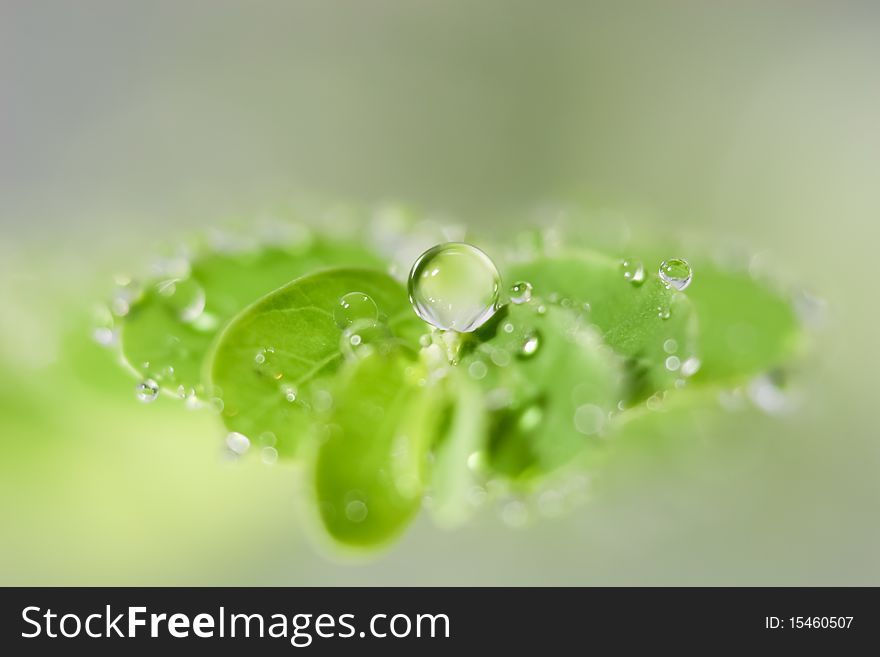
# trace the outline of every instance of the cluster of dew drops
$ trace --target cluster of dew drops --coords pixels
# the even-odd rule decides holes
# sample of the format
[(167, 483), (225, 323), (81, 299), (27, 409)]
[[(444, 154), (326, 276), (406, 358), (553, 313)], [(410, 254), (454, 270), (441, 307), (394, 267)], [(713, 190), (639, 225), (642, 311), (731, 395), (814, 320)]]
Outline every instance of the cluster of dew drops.
[[(572, 302), (553, 293), (539, 299), (530, 281), (516, 281), (502, 294), (501, 277), (493, 261), (484, 251), (464, 242), (445, 242), (428, 249), (415, 260), (408, 277), (409, 300), (415, 313), (434, 329), (420, 339), (424, 360), (440, 371), (454, 361), (459, 335), (476, 331), (497, 313), (505, 300), (514, 305), (534, 303), (537, 315), (544, 315), (548, 303), (571, 308)], [(472, 487), (468, 502), (477, 507), (490, 497), (502, 498), (501, 517), (507, 525), (520, 526), (527, 523), (533, 506), (544, 516), (557, 515), (586, 496), (588, 478), (584, 475), (569, 475), (563, 480), (550, 482), (529, 501), (510, 496), (505, 490), (493, 491), (499, 482), (491, 481)], [(340, 352), (350, 359), (386, 343), (391, 331), (372, 297), (357, 290), (343, 294), (333, 312), (334, 320), (341, 331)], [(184, 256), (162, 260), (154, 273), (161, 273), (155, 292), (177, 315), (180, 321), (198, 330), (213, 331), (218, 322), (206, 309), (205, 291), (189, 275), (189, 262)], [(145, 292), (134, 281), (122, 277), (108, 309), (102, 310), (92, 337), (103, 346), (119, 346), (119, 333), (113, 322), (124, 318)], [(657, 274), (667, 288), (682, 292), (692, 283), (693, 270), (685, 259), (673, 258), (661, 262)], [(678, 357), (678, 342), (670, 338), (663, 343), (666, 369), (680, 372), (677, 387), (700, 368), (697, 356)], [(165, 366), (161, 371), (147, 376), (135, 386), (137, 399), (147, 404), (158, 399), (162, 383), (175, 382), (173, 366)], [(589, 404), (577, 408), (573, 420), (575, 429), (587, 435), (596, 435), (604, 420), (601, 409)], [(634, 287), (640, 287), (648, 278), (642, 261), (628, 256), (620, 261), (620, 275)], [(235, 458), (246, 453), (252, 444), (248, 437), (233, 431), (224, 440), (228, 453)], [(539, 332), (527, 332), (523, 337), (518, 355), (526, 359), (537, 354), (543, 342)], [(270, 465), (278, 459), (275, 436), (268, 432), (259, 437), (262, 461)], [(202, 407), (198, 391), (179, 386), (176, 394), (192, 408)], [(265, 370), (272, 367), (274, 349), (268, 347), (255, 354), (255, 366)], [(477, 451), (468, 457), (467, 467), (477, 473), (485, 471), (485, 455)], [(485, 363), (477, 359), (469, 365), (468, 374), (477, 380), (486, 376), (488, 369)], [(487, 402), (495, 408), (503, 407), (506, 398), (502, 390), (490, 391)], [(297, 401), (297, 388), (285, 384), (280, 391), (288, 403)], [(498, 349), (490, 357), (499, 367), (508, 363), (510, 355)], [(656, 308), (660, 320), (670, 319), (671, 309), (664, 305)], [(647, 400), (647, 407), (655, 411), (663, 400), (656, 395)], [(367, 513), (347, 514), (352, 522), (361, 522)], [(516, 328), (508, 321), (500, 329), (512, 334)], [(142, 363), (143, 370), (150, 373), (150, 363)], [(430, 494), (425, 497), (426, 507), (431, 505)], [(584, 303), (584, 311), (590, 311), (590, 303)], [(319, 397), (314, 406), (323, 405)]]

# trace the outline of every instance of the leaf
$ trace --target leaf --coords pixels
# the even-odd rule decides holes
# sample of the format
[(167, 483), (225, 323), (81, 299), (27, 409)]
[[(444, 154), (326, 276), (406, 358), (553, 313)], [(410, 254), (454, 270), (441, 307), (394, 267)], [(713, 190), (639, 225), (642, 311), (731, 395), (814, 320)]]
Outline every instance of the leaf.
[(337, 542), (348, 547), (373, 547), (388, 542), (403, 530), (420, 508), (426, 479), (428, 450), (437, 430), (442, 401), (438, 387), (419, 385), (415, 361), (399, 348), (386, 353), (375, 351), (356, 361), (347, 363), (333, 389), (333, 405), (320, 431), (322, 441), (317, 449), (313, 466), (315, 494), (319, 516), (327, 533)]
[(434, 447), (431, 473), (432, 495), (431, 512), (438, 524), (447, 527), (458, 526), (469, 516), (472, 508), (468, 499), (472, 488), (476, 485), (475, 474), (470, 467), (469, 456), (485, 452), (487, 433), (487, 416), (482, 390), (478, 384), (459, 368), (452, 368), (446, 382), (453, 398), (448, 410), (449, 422), (441, 425), (440, 437)]
[(535, 296), (546, 302), (552, 294), (579, 307), (589, 303), (588, 321), (598, 328), (604, 341), (626, 359), (629, 376), (628, 403), (644, 400), (655, 392), (672, 387), (681, 374), (666, 367), (666, 361), (673, 345), (676, 357), (682, 362), (697, 351), (697, 328), (696, 315), (687, 296), (666, 287), (655, 274), (647, 274), (642, 285), (635, 285), (624, 277), (619, 261), (603, 255), (585, 251), (569, 251), (551, 259), (547, 257), (512, 266), (511, 279), (531, 282)]
[(478, 374), (485, 368), (486, 376), (480, 379), (491, 410), (488, 459), (492, 468), (513, 478), (527, 479), (550, 472), (570, 461), (573, 457), (589, 447), (601, 448), (607, 417), (621, 399), (623, 372), (620, 361), (590, 326), (582, 322), (579, 313), (559, 307), (551, 306), (541, 315), (532, 304), (508, 307), (499, 315), (490, 330), (495, 332), (462, 360), (462, 366)]
[(758, 374), (787, 364), (800, 353), (803, 347), (804, 336), (792, 305), (766, 285), (759, 282), (744, 272), (730, 272), (707, 264), (697, 266), (693, 285), (687, 291), (696, 309), (701, 332), (699, 353), (701, 367), (693, 379), (695, 383), (727, 382), (736, 383)]
[(294, 456), (302, 435), (308, 432), (312, 410), (322, 411), (328, 392), (315, 383), (337, 371), (344, 359), (341, 347), (343, 332), (334, 316), (342, 296), (356, 291), (368, 295), (374, 303), (379, 322), (367, 331), (378, 331), (377, 344), (401, 344), (415, 350), (425, 326), (412, 311), (404, 288), (387, 274), (377, 270), (342, 268), (304, 276), (267, 295), (237, 315), (219, 336), (210, 356), (207, 377), (214, 392), (223, 402), (222, 417), (228, 429), (252, 438), (271, 432), (277, 440), (277, 448), (281, 456)]
[[(153, 378), (168, 392), (200, 392), (204, 357), (216, 335), (235, 314), (263, 295), (302, 275), (334, 265), (378, 265), (377, 258), (358, 245), (342, 242), (319, 239), (300, 249), (269, 248), (242, 254), (210, 253), (192, 262), (190, 278), (169, 286), (168, 281), (155, 281), (148, 286), (142, 298), (133, 304), (122, 324), (121, 337), (123, 355), (130, 366), (141, 378)], [(204, 295), (204, 310), (192, 321), (183, 321), (180, 294), (200, 294)]]

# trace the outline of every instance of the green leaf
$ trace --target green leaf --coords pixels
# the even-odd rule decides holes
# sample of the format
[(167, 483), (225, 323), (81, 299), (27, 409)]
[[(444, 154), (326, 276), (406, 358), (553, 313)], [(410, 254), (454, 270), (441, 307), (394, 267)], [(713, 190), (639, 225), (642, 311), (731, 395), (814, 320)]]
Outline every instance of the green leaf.
[(491, 415), (488, 460), (492, 468), (510, 477), (526, 479), (545, 474), (563, 465), (587, 448), (601, 448), (608, 414), (615, 409), (622, 394), (623, 372), (620, 360), (576, 312), (552, 305), (540, 314), (534, 304), (506, 307), (486, 331), (494, 333), (463, 359), (462, 365), (472, 374), (486, 371), (486, 376), (481, 379), (490, 409), (495, 409)]
[(666, 361), (671, 346), (675, 347), (675, 353), (681, 362), (697, 352), (697, 328), (696, 315), (687, 296), (667, 287), (655, 274), (647, 273), (642, 285), (635, 285), (624, 277), (619, 260), (587, 251), (570, 251), (553, 258), (543, 258), (512, 266), (510, 280), (526, 280), (532, 284), (534, 295), (545, 302), (554, 294), (579, 308), (589, 303), (588, 321), (598, 328), (605, 342), (626, 359), (629, 377), (627, 401), (631, 403), (645, 399), (655, 392), (672, 387), (680, 374), (667, 368)]
[(333, 406), (319, 432), (320, 443), (314, 459), (314, 490), (320, 519), (327, 532), (336, 542), (349, 547), (374, 547), (388, 542), (404, 529), (420, 508), (426, 478), (428, 449), (436, 434), (442, 402), (439, 388), (425, 385), (418, 372), (421, 368), (404, 350), (394, 349), (389, 352), (373, 351), (362, 358), (346, 364), (333, 388)]
[(275, 435), (280, 456), (294, 456), (302, 435), (308, 432), (312, 410), (321, 411), (326, 404), (327, 391), (316, 383), (335, 373), (343, 362), (343, 331), (334, 315), (343, 296), (356, 291), (368, 295), (374, 303), (379, 323), (364, 330), (382, 345), (401, 344), (415, 350), (425, 326), (412, 311), (404, 288), (387, 274), (377, 270), (342, 268), (304, 276), (267, 295), (237, 315), (219, 336), (209, 360), (208, 380), (213, 393), (223, 401), (222, 418), (229, 429), (255, 439), (268, 431)]
[[(377, 258), (357, 244), (318, 239), (299, 249), (268, 248), (243, 254), (209, 253), (192, 262), (190, 278), (176, 284), (181, 290), (168, 296), (169, 287), (166, 281), (155, 281), (148, 285), (142, 298), (133, 304), (122, 324), (121, 335), (123, 355), (131, 368), (142, 378), (153, 378), (168, 392), (187, 394), (191, 391), (200, 391), (204, 357), (216, 335), (234, 315), (261, 296), (302, 275), (335, 265), (379, 265)], [(205, 310), (192, 321), (182, 321), (180, 294), (204, 294)]]
[(725, 271), (707, 264), (696, 267), (694, 281), (687, 293), (695, 306), (700, 328), (700, 369), (694, 377), (694, 383), (728, 382), (736, 383), (758, 374), (787, 364), (803, 350), (804, 336), (792, 305), (766, 285), (752, 278), (748, 273)]
[(432, 494), (431, 512), (438, 524), (451, 528), (462, 523), (470, 514), (472, 507), (469, 503), (469, 495), (476, 484), (475, 473), (470, 467), (469, 458), (472, 454), (484, 453), (486, 446), (488, 419), (481, 387), (460, 368), (452, 368), (445, 382), (452, 398), (448, 413), (448, 422), (441, 424), (438, 440), (433, 449), (433, 462), (431, 472)]

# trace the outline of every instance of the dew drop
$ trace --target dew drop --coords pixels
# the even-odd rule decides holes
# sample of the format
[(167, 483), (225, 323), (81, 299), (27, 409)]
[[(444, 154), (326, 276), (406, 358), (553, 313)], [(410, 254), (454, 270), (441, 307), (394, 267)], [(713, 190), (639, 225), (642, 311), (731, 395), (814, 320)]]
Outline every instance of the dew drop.
[(287, 386), (282, 386), (282, 394), (286, 400), (291, 403), (296, 401), (297, 397), (297, 391), (295, 387), (290, 385), (285, 385)]
[(346, 294), (341, 297), (338, 304), (334, 310), (334, 319), (339, 328), (344, 329), (359, 321), (366, 321), (374, 323), (378, 320), (378, 309), (374, 300), (368, 295), (362, 292), (355, 291)]
[(487, 375), (488, 369), (485, 363), (479, 360), (476, 360), (469, 365), (468, 370), (468, 374), (473, 378), (477, 380), (483, 379)]
[(677, 352), (678, 346), (677, 341), (671, 338), (664, 341), (663, 346), (664, 351), (668, 354), (673, 354)]
[(157, 398), (159, 393), (159, 387), (155, 380), (151, 379), (147, 379), (136, 386), (136, 395), (139, 401), (146, 403), (154, 402)]
[(660, 319), (664, 320), (668, 320), (671, 316), (671, 312), (669, 307), (665, 305), (661, 305), (657, 307), (657, 314)]
[(202, 314), (205, 308), (206, 300), (204, 290), (194, 279), (169, 279), (157, 285), (157, 291), (165, 304), (182, 321), (186, 323), (195, 322)]
[(679, 291), (685, 290), (691, 284), (693, 273), (691, 268), (686, 260), (678, 258), (674, 258), (662, 262), (659, 269), (659, 275), (666, 285), (674, 288)]
[(242, 455), (247, 452), (250, 446), (250, 440), (244, 435), (238, 432), (231, 432), (226, 436), (225, 443), (227, 448), (233, 453), (237, 455)]
[(698, 371), (701, 365), (701, 361), (695, 356), (691, 356), (683, 361), (681, 365), (681, 375), (685, 377), (691, 377)]
[(540, 333), (536, 330), (527, 332), (520, 347), (519, 355), (523, 358), (531, 358), (537, 353), (541, 345), (541, 340)]
[(503, 522), (509, 526), (518, 528), (526, 525), (528, 521), (528, 510), (525, 504), (518, 500), (513, 500), (506, 503), (502, 508), (501, 515)]
[(621, 261), (620, 267), (624, 278), (625, 279), (635, 286), (641, 285), (645, 279), (645, 271), (642, 261), (632, 258), (626, 258)]
[(409, 298), (416, 313), (425, 321), (440, 329), (467, 332), (474, 331), (492, 317), (498, 308), (500, 276), (492, 260), (480, 249), (465, 243), (446, 243), (434, 247), (426, 251), (417, 259), (410, 272), (408, 284)]
[(265, 464), (270, 465), (276, 463), (278, 459), (278, 453), (276, 448), (270, 446), (266, 446), (261, 449), (261, 461)]
[(532, 297), (532, 285), (526, 281), (520, 281), (512, 284), (510, 291), (510, 299), (511, 303), (519, 305), (529, 302)]
[(603, 410), (594, 404), (584, 404), (577, 408), (574, 415), (574, 424), (577, 431), (582, 434), (590, 436), (598, 434), (604, 426), (606, 416)]
[(679, 369), (681, 365), (681, 360), (676, 356), (672, 355), (667, 357), (665, 361), (665, 366), (667, 370), (671, 371), (675, 371)]
[(356, 523), (364, 522), (368, 514), (368, 509), (366, 504), (360, 500), (352, 500), (346, 504), (345, 511), (346, 518), (350, 521)]

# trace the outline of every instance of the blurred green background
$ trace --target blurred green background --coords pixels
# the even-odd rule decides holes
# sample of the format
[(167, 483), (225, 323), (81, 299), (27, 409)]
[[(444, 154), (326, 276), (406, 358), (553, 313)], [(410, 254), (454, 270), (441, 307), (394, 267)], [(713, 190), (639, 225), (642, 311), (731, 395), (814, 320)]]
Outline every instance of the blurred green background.
[[(874, 287), (880, 209), (880, 8), (867, 2), (478, 2), (470, 1), (158, 2), (3, 0), (0, 17), (0, 584), (880, 584), (880, 444), (877, 427), (877, 294)], [(189, 413), (168, 399), (141, 406), (130, 378), (90, 339), (89, 312), (108, 292), (112, 273), (143, 268), (158, 245), (223, 220), (257, 217), (287, 200), (307, 197), (372, 204), (401, 198), (497, 237), (560, 204), (584, 208), (581, 232), (697, 239), (722, 246), (743, 245), (828, 300), (827, 322), (799, 379), (802, 406), (784, 420), (751, 413), (732, 417), (720, 430), (665, 458), (633, 459), (612, 471), (606, 492), (562, 519), (540, 520), (523, 531), (506, 528), (491, 508), (462, 530), (441, 533), (424, 515), (396, 546), (370, 560), (350, 564), (329, 559), (311, 545), (296, 514), (297, 476), (290, 468), (223, 461), (219, 425), (209, 413)]]

